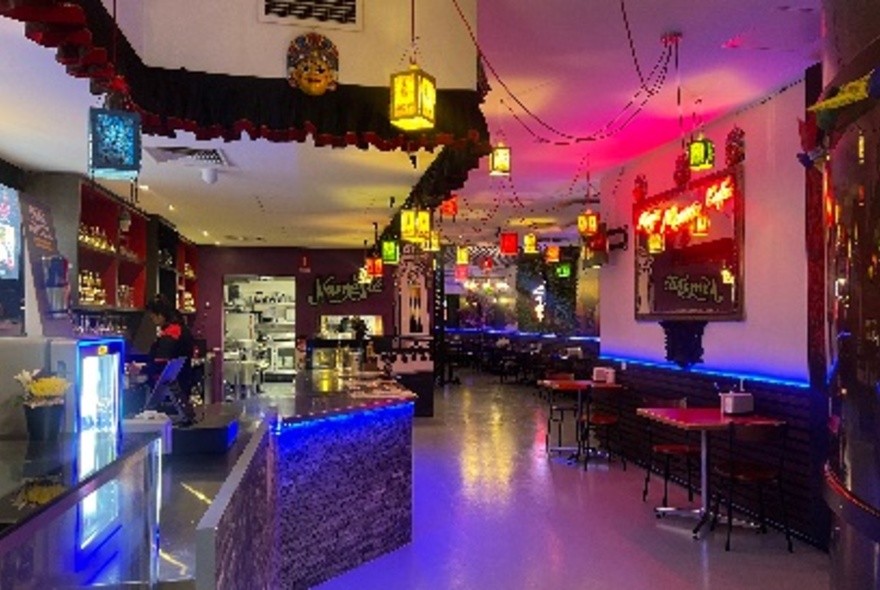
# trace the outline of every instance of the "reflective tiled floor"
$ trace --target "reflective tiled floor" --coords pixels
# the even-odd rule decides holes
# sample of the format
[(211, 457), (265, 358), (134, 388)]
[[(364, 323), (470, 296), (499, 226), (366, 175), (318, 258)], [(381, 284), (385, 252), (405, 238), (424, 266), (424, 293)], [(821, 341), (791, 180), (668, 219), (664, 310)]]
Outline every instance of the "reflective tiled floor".
[[(455, 589), (686, 590), (828, 590), (828, 555), (797, 541), (794, 554), (787, 553), (783, 535), (775, 530), (763, 536), (747, 530), (734, 530), (733, 551), (724, 552), (724, 535), (717, 531), (696, 542), (690, 535), (691, 522), (655, 519), (651, 501), (660, 499), (660, 485), (655, 486), (647, 504), (640, 501), (644, 471), (634, 464), (624, 473), (618, 464), (592, 463), (587, 472), (560, 459), (548, 459), (544, 452), (545, 411), (528, 386), (499, 384), (496, 376), (462, 374), (462, 385), (450, 385), (437, 393), (434, 419), (417, 419), (415, 431), (414, 484), (415, 526), (413, 543), (322, 585), (319, 590), (451, 590)], [(684, 491), (673, 486), (670, 502), (686, 502)]]

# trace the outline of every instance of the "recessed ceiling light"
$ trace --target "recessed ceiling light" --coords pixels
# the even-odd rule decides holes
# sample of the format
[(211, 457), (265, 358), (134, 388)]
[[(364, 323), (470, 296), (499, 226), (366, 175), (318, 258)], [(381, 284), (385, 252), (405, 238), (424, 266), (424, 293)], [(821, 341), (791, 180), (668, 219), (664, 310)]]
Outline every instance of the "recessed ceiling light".
[(171, 211), (175, 211), (175, 207), (171, 204), (168, 205), (168, 210)]
[(202, 233), (203, 236), (207, 237), (209, 234), (210, 233), (206, 230), (203, 230)]
[(214, 245), (216, 246), (220, 246), (220, 242), (218, 241), (214, 241)]
[(149, 185), (145, 184), (139, 184), (138, 187), (139, 190), (148, 191), (149, 191)]

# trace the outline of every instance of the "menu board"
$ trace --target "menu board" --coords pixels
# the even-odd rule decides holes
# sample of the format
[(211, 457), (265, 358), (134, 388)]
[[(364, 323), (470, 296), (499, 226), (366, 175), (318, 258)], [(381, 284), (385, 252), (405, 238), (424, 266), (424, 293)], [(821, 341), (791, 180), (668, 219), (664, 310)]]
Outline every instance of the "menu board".
[(742, 165), (736, 165), (634, 204), (635, 258), (635, 315), (637, 320), (670, 319), (736, 320), (743, 318), (743, 199), (744, 191)]

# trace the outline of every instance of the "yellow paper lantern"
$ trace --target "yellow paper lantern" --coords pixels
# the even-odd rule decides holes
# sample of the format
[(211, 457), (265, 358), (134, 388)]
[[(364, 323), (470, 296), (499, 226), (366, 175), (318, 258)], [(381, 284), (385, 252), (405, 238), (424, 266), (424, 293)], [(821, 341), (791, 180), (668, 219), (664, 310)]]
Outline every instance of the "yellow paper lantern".
[(511, 169), (511, 148), (499, 142), (493, 149), (489, 157), (489, 170), (491, 176), (509, 176)]
[(468, 247), (458, 246), (456, 252), (456, 263), (459, 265), (469, 265), (469, 252)]
[(600, 215), (589, 210), (588, 210), (583, 214), (578, 216), (578, 229), (581, 234), (585, 236), (592, 236), (598, 232)]
[(419, 68), (414, 62), (407, 70), (392, 74), (391, 81), (390, 120), (391, 124), (405, 131), (414, 131), (433, 128), (435, 123), (436, 87), (435, 78)]
[(400, 218), (400, 238), (405, 241), (413, 241), (417, 239), (416, 220), (416, 211), (414, 210), (405, 209), (401, 211)]
[(429, 210), (416, 210), (416, 226), (415, 231), (418, 239), (426, 241), (430, 239), (431, 233), (431, 215)]
[(523, 241), (523, 252), (526, 254), (538, 254), (537, 241), (537, 236), (533, 233), (529, 233), (524, 236)]
[(649, 253), (654, 254), (662, 253), (665, 249), (665, 236), (662, 234), (656, 233), (648, 236), (647, 243)]
[(424, 247), (425, 251), (432, 252), (436, 252), (440, 251), (441, 236), (439, 230), (431, 230), (429, 238), (425, 242)]

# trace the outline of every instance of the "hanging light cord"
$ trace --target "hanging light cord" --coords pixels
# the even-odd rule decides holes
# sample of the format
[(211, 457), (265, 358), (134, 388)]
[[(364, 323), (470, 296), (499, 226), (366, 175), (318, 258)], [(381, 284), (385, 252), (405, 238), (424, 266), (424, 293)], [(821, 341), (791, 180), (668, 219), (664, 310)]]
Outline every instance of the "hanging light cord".
[(625, 0), (620, 0), (620, 7), (624, 25), (626, 32), (632, 59), (640, 82), (640, 87), (645, 91), (650, 93), (650, 90), (647, 88), (645, 79), (642, 73), (635, 46), (628, 18), (628, 16), (625, 4)]
[[(633, 43), (630, 44), (632, 53), (641, 84), (639, 89), (626, 106), (597, 132), (586, 136), (578, 136), (561, 131), (548, 123), (527, 107), (513, 92), (501, 77), (479, 45), (474, 31), (457, 0), (451, 0), (474, 45), (481, 60), (510, 98), (522, 111), (543, 128), (567, 141), (548, 139), (539, 135), (516, 114), (506, 103), (502, 102), (516, 120), (539, 142), (562, 146), (603, 139), (622, 131), (644, 107), (651, 98), (659, 92), (665, 81), (672, 48), (667, 44), (648, 78), (644, 78), (637, 60)], [(635, 110), (618, 125), (612, 128), (636, 102), (642, 91), (647, 94)], [(654, 83), (650, 82), (659, 71), (659, 77)], [(627, 18), (626, 28), (628, 35), (630, 31)], [(625, 6), (621, 6), (625, 16)]]

